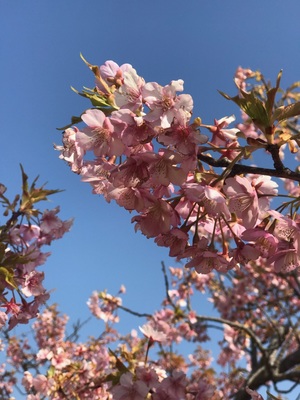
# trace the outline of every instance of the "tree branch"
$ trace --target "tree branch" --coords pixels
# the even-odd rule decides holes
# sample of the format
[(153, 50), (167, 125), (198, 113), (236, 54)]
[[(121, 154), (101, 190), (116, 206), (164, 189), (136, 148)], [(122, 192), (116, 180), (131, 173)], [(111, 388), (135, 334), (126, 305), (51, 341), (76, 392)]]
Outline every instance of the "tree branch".
[(230, 326), (237, 329), (244, 331), (255, 343), (262, 354), (262, 357), (265, 358), (267, 357), (266, 350), (259, 339), (252, 330), (239, 323), (228, 320), (222, 318), (205, 316), (197, 316), (197, 320), (202, 321), (209, 321), (216, 322), (229, 325)]
[[(273, 381), (275, 383), (282, 382), (288, 380), (295, 382), (300, 382), (300, 370), (295, 369), (300, 363), (300, 346), (294, 352), (286, 356), (280, 363), (279, 368), (277, 373), (273, 368), (270, 369), (266, 364), (266, 360), (262, 360), (256, 370), (252, 371), (245, 384), (245, 386), (249, 386), (253, 391), (264, 385), (269, 381)], [(250, 396), (246, 393), (244, 387), (232, 396), (236, 400), (249, 400)]]
[[(235, 164), (232, 168), (231, 173), (230, 171), (229, 177), (232, 177), (236, 175), (249, 173), (254, 174), (265, 175), (294, 180), (295, 181), (300, 182), (300, 174), (289, 169), (283, 166), (277, 165), (277, 169), (266, 168), (250, 166), (239, 164)], [(211, 166), (216, 167), (226, 168), (230, 166), (231, 162), (227, 159), (223, 159), (217, 160), (209, 156), (202, 153), (203, 154), (198, 154), (198, 159), (206, 163)]]
[[(299, 345), (298, 349), (286, 356), (281, 362), (279, 366), (279, 372), (282, 373), (283, 373), (294, 367), (295, 365), (299, 365), (300, 363), (300, 347)], [(299, 370), (298, 373), (300, 374)]]
[(140, 313), (132, 310), (124, 306), (120, 305), (118, 305), (118, 308), (128, 313), (138, 317), (142, 317), (151, 318), (153, 315), (145, 313)]

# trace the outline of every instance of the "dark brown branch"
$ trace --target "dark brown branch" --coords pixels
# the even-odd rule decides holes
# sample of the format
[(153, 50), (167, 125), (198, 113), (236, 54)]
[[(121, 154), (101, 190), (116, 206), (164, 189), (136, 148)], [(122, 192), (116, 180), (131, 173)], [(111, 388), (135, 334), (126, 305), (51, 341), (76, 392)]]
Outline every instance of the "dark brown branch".
[[(280, 168), (276, 169), (258, 167), (250, 166), (239, 164), (235, 164), (232, 168), (230, 174), (227, 176), (232, 177), (241, 174), (247, 174), (247, 173), (263, 175), (272, 176), (282, 178), (290, 179), (295, 181), (300, 182), (300, 174), (291, 170), (288, 168), (283, 167), (283, 169)], [(198, 159), (206, 163), (211, 166), (216, 167), (228, 168), (232, 163), (227, 159), (223, 159), (217, 160), (207, 155), (203, 154), (198, 154)]]
[(279, 372), (282, 373), (286, 372), (294, 366), (300, 364), (300, 347), (297, 347), (299, 348), (292, 353), (286, 356), (281, 362), (279, 368)]
[[(266, 364), (266, 360), (262, 360), (257, 368), (253, 370), (247, 380), (246, 385), (255, 390), (264, 385), (269, 381), (273, 381), (275, 383), (282, 382), (288, 380), (295, 382), (300, 382), (300, 371), (294, 368), (300, 365), (300, 347), (292, 353), (286, 356), (280, 363), (279, 367), (277, 371), (273, 368), (270, 369)], [(237, 393), (232, 396), (234, 400), (249, 400), (250, 396), (246, 393), (244, 389), (240, 389)]]
[(163, 274), (164, 276), (165, 287), (166, 293), (166, 297), (168, 301), (173, 307), (174, 309), (176, 308), (169, 294), (169, 283), (166, 268), (164, 262), (161, 262)]
[(120, 305), (118, 305), (118, 309), (120, 309), (126, 312), (135, 316), (140, 317), (151, 318), (153, 315), (146, 313), (140, 313), (132, 310), (124, 306)]
[(284, 171), (285, 169), (285, 167), (280, 158), (280, 153), (279, 155), (280, 149), (280, 147), (276, 144), (269, 144), (266, 148), (267, 151), (271, 154), (273, 161), (275, 170), (278, 171)]

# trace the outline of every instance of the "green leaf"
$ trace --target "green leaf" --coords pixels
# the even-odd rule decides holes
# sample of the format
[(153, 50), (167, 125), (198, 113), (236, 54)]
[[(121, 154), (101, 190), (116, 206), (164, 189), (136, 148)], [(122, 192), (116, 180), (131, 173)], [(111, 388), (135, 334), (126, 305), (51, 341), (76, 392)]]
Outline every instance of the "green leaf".
[(18, 286), (16, 284), (14, 280), (14, 272), (13, 268), (7, 267), (0, 266), (0, 277), (4, 278), (5, 282), (12, 286), (14, 289), (18, 290)]
[(299, 116), (300, 114), (300, 102), (298, 102), (285, 106), (278, 107), (275, 111), (272, 117), (272, 122), (276, 121), (280, 122), (292, 117)]
[(114, 351), (109, 348), (108, 349), (110, 354), (114, 356), (116, 360), (116, 368), (117, 368), (119, 372), (124, 373), (128, 372), (129, 370), (124, 364), (118, 357)]
[(47, 200), (47, 197), (50, 195), (63, 191), (58, 189), (52, 190), (44, 189), (44, 185), (39, 188), (36, 188), (35, 185), (37, 181), (38, 177), (35, 178), (29, 189), (28, 182), (28, 177), (25, 173), (22, 165), (20, 165), (22, 173), (22, 194), (20, 207), (20, 211), (25, 213), (30, 216), (31, 215), (37, 215), (38, 211), (33, 209), (33, 204), (42, 201)]
[(47, 376), (48, 378), (52, 378), (55, 374), (56, 371), (54, 366), (50, 366), (50, 367), (47, 372)]
[(25, 173), (22, 165), (21, 163), (20, 166), (22, 174), (22, 190), (26, 192), (28, 191), (28, 177)]
[(77, 94), (90, 100), (92, 104), (96, 107), (101, 109), (103, 107), (109, 107), (112, 112), (115, 108), (108, 102), (107, 96), (94, 92), (93, 90), (85, 87), (83, 92), (79, 92), (79, 91), (72, 87), (70, 88)]
[(80, 53), (80, 57), (88, 67), (95, 75), (96, 76), (100, 76), (100, 74), (99, 67), (95, 65), (90, 64), (84, 57), (82, 54), (83, 53)]
[(98, 66), (90, 64), (89, 61), (88, 63), (80, 52), (80, 56), (81, 58), (92, 72), (93, 72), (96, 77), (96, 80), (99, 80), (101, 84), (104, 88), (108, 94), (111, 93), (111, 89), (108, 85), (106, 81), (102, 79), (100, 72), (100, 70)]
[(276, 94), (279, 88), (280, 82), (282, 75), (282, 69), (278, 74), (276, 82), (276, 86), (275, 88), (271, 88), (267, 93), (266, 109), (269, 117), (271, 120), (274, 105), (275, 99)]
[(246, 92), (240, 89), (241, 97), (239, 95), (231, 97), (223, 92), (219, 91), (220, 94), (228, 100), (230, 100), (236, 103), (252, 120), (260, 129), (264, 131), (264, 128), (271, 126), (271, 122), (268, 114), (264, 104), (261, 100), (256, 97), (253, 92)]

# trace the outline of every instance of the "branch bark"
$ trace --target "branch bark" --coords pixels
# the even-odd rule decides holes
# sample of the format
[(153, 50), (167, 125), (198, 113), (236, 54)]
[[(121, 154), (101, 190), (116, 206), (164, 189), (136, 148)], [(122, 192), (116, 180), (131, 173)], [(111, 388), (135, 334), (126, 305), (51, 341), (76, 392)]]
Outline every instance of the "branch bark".
[[(280, 178), (290, 179), (295, 181), (300, 182), (300, 174), (289, 169), (285, 167), (279, 168), (279, 164), (277, 169), (250, 166), (239, 164), (235, 164), (232, 168), (231, 173), (227, 176), (232, 177), (236, 175), (249, 173), (263, 175), (272, 176)], [(211, 166), (216, 167), (226, 168), (230, 166), (231, 162), (227, 159), (223, 159), (217, 160), (209, 156), (202, 153), (203, 154), (198, 154), (198, 159), (206, 163)]]
[[(294, 382), (300, 382), (300, 370), (296, 369), (300, 364), (300, 345), (294, 352), (288, 355), (280, 362), (279, 367), (277, 371), (271, 367), (266, 364), (267, 359), (259, 365), (254, 371), (252, 371), (246, 382), (246, 386), (249, 386), (252, 390), (256, 390), (260, 387), (264, 385), (269, 381), (272, 381), (276, 383), (288, 380)], [(233, 395), (234, 400), (248, 400), (252, 397), (247, 394), (244, 388)]]

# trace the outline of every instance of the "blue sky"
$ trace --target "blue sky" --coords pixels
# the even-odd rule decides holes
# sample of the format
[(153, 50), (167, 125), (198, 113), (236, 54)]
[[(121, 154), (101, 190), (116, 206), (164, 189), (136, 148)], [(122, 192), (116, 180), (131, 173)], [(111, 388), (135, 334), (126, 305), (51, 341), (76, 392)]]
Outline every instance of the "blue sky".
[[(2, 150), (0, 161), (0, 180), (8, 186), (12, 195), (18, 191), (21, 183), (19, 166), (21, 162), (30, 178), (40, 175), (40, 183), (49, 182), (49, 188), (58, 188), (66, 190), (53, 197), (50, 207), (60, 204), (63, 218), (75, 217), (73, 230), (52, 247), (52, 255), (45, 267), (47, 289), (55, 288), (51, 301), (59, 303), (62, 310), (71, 316), (71, 323), (88, 315), (86, 301), (93, 290), (107, 288), (110, 293), (116, 293), (122, 283), (127, 287), (126, 304), (138, 310), (150, 312), (159, 306), (164, 287), (159, 266), (162, 259), (168, 265), (175, 265), (168, 257), (168, 252), (134, 231), (130, 214), (113, 204), (108, 204), (101, 198), (91, 194), (90, 186), (81, 182), (58, 157), (58, 153), (53, 150), (53, 143), (60, 143), (61, 133), (55, 129), (68, 123), (71, 115), (79, 115), (89, 104), (70, 90), (71, 85), (79, 90), (84, 86), (93, 87), (93, 76), (78, 56), (80, 52), (93, 64), (101, 64), (110, 59), (119, 63), (130, 62), (147, 81), (155, 81), (164, 85), (179, 77), (185, 81), (185, 93), (190, 93), (194, 99), (194, 115), (201, 117), (204, 123), (212, 123), (213, 119), (239, 112), (237, 108), (218, 95), (217, 89), (233, 94), (235, 89), (232, 80), (235, 69), (239, 65), (261, 70), (265, 76), (275, 80), (279, 70), (283, 69), (282, 86), (300, 79), (300, 28), (299, 24), (300, 4), (298, 0), (264, 2), (260, 0), (251, 1), (229, 0), (202, 1), (198, 0), (107, 1), (95, 0), (0, 0), (1, 106), (0, 110)], [(126, 318), (124, 330), (138, 327), (138, 321)], [(93, 329), (100, 329), (99, 323), (93, 323)]]

